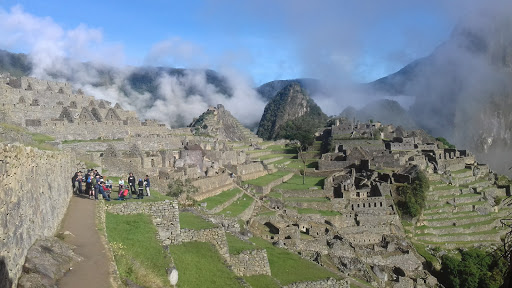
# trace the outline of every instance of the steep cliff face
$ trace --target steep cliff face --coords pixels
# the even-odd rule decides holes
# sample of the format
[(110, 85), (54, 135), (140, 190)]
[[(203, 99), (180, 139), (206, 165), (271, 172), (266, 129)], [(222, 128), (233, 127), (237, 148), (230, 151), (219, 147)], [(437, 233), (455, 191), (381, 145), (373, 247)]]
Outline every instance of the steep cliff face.
[(308, 116), (313, 121), (328, 118), (308, 95), (306, 91), (297, 83), (291, 83), (278, 92), (277, 94), (266, 106), (259, 125), (257, 133), (258, 136), (264, 139), (274, 139), (278, 138), (281, 127), (288, 121), (304, 116)]

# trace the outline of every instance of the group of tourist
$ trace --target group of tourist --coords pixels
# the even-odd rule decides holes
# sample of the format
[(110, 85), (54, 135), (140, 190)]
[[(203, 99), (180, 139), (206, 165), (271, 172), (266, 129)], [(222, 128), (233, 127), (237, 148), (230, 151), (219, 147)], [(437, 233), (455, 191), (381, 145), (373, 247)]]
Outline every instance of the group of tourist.
[[(101, 194), (106, 201), (111, 201), (111, 193), (113, 189), (113, 182), (100, 174), (96, 169), (89, 169), (84, 175), (82, 171), (76, 171), (72, 178), (72, 186), (74, 194), (80, 195), (82, 194), (89, 195), (90, 199), (98, 200), (98, 195)], [(140, 178), (137, 182), (136, 179), (131, 172), (127, 178), (127, 183), (126, 185), (124, 179), (119, 179), (118, 186), (118, 196), (117, 200), (124, 200), (127, 198), (132, 198), (132, 194), (137, 194), (136, 199), (143, 199), (144, 196), (151, 196), (150, 189), (150, 180), (147, 174), (144, 179)], [(85, 182), (85, 191), (83, 186)], [(138, 189), (135, 188), (137, 184)]]

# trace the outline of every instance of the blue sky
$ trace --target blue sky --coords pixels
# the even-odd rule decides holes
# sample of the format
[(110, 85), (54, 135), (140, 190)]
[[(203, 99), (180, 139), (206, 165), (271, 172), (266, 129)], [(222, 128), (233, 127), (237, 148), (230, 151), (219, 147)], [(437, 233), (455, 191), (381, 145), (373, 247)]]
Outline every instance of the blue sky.
[[(427, 55), (448, 38), (458, 18), (470, 8), (473, 1), (412, 1), (408, 0), (382, 1), (338, 1), (272, 0), (251, 1), (207, 0), (169, 1), (159, 0), (137, 1), (72, 1), (36, 0), (18, 1), (0, 0), (0, 17), (22, 23), (23, 28), (16, 28), (0, 18), (0, 48), (12, 51), (30, 53), (35, 50), (45, 54), (50, 48), (57, 55), (78, 58), (83, 61), (102, 61), (117, 65), (143, 65), (210, 68), (218, 70), (233, 69), (247, 75), (257, 85), (273, 80), (305, 77), (345, 79), (352, 81), (371, 81), (396, 71), (413, 60)], [(55, 38), (59, 45), (51, 45)]]

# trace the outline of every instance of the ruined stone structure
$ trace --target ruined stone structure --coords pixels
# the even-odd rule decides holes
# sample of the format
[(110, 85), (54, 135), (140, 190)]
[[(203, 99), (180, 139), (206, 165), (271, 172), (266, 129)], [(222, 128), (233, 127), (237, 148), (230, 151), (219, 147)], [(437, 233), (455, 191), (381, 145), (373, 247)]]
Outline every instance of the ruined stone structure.
[(232, 267), (234, 273), (240, 276), (263, 275), (271, 275), (270, 267), (268, 261), (266, 250), (257, 250), (243, 251), (237, 255), (230, 255), (224, 228), (214, 228), (198, 230), (184, 229), (180, 229), (178, 205), (176, 201), (167, 201), (150, 203), (133, 203), (129, 202), (116, 205), (111, 205), (106, 208), (109, 212), (122, 215), (143, 213), (151, 216), (158, 231), (158, 239), (165, 245), (194, 241), (212, 243), (219, 253)]

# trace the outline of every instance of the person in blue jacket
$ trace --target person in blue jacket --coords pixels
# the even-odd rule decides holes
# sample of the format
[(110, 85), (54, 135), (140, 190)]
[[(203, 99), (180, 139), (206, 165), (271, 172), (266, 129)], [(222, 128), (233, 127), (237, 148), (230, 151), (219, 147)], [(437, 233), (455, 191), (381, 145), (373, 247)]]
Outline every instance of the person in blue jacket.
[(146, 196), (151, 196), (150, 193), (150, 180), (148, 175), (146, 175), (144, 179), (146, 194)]

